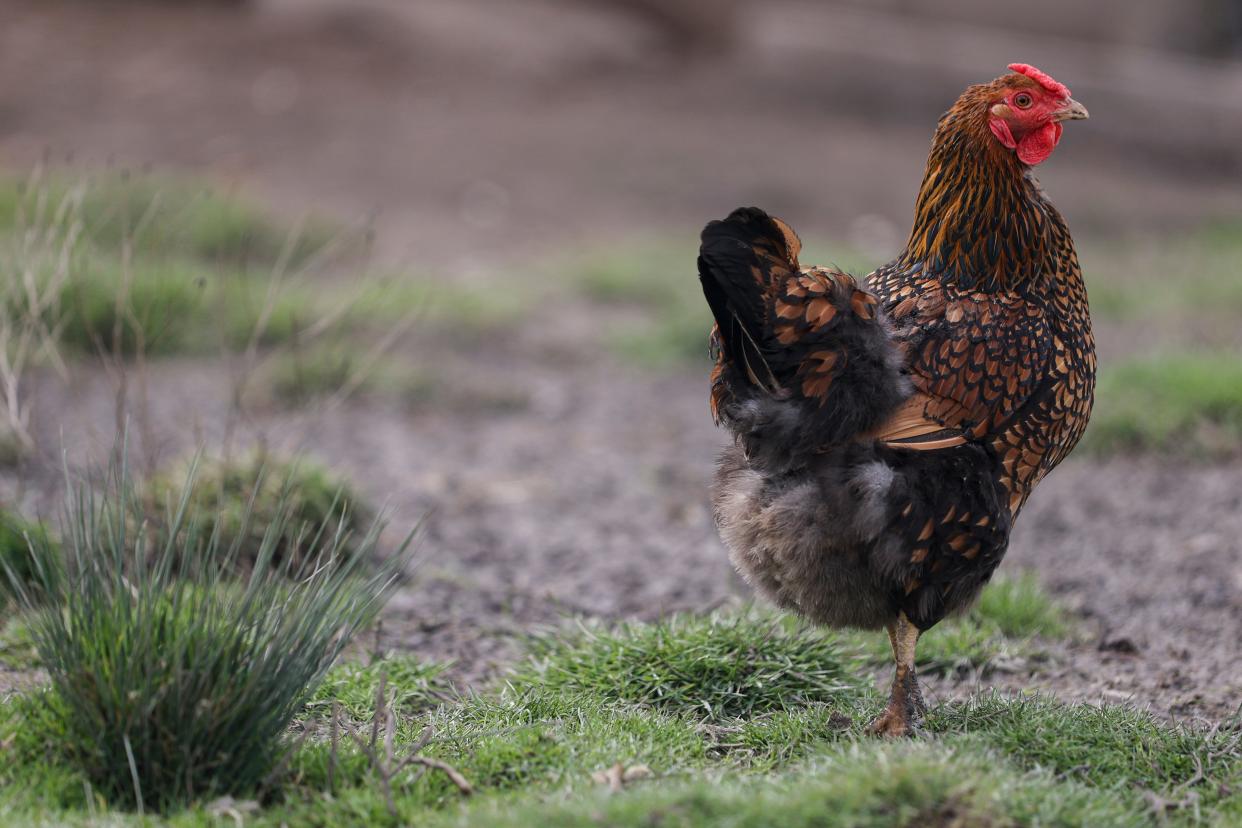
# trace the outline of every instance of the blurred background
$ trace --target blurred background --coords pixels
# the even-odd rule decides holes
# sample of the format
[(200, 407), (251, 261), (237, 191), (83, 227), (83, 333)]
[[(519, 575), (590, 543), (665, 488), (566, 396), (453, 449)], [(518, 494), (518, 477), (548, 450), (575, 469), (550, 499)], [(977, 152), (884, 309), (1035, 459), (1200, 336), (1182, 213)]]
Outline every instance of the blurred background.
[(1084, 447), (1037, 492), (1014, 538), (1011, 567), (1027, 567), (1092, 619), (1094, 639), (1074, 645), (1047, 679), (1066, 694), (1136, 696), (1165, 710), (1224, 710), (1240, 685), (1242, 602), (1242, 367), (1242, 4), (1232, 0), (1049, 0), (1032, 7), (978, 0), (768, 0), (259, 0), (134, 2), (0, 1), (0, 219), (7, 297), (2, 490), (7, 505), (50, 516), (63, 488), (62, 453), (72, 469), (105, 459), (126, 423), (140, 470), (155, 477), (201, 445), (211, 454), (306, 455), (404, 529), (424, 514), (421, 581), (395, 598), (384, 625), (392, 644), (452, 660), (467, 681), (505, 662), (517, 634), (567, 613), (646, 617), (713, 606), (738, 592), (710, 521), (705, 486), (722, 439), (707, 414), (707, 318), (693, 267), (699, 227), (741, 204), (758, 204), (790, 221), (808, 243), (806, 259), (867, 272), (902, 249), (935, 120), (968, 84), (993, 79), (1012, 61), (1035, 64), (1070, 86), (1092, 118), (1072, 125), (1039, 178), (1075, 233), (1089, 285), (1101, 356), (1100, 401)]

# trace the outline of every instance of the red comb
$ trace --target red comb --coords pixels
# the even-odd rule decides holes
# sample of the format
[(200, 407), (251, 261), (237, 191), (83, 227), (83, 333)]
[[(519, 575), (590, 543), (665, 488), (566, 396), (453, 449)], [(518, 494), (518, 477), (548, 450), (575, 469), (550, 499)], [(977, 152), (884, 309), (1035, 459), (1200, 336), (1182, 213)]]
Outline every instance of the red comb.
[(1028, 76), (1042, 85), (1049, 93), (1064, 98), (1070, 98), (1070, 92), (1068, 88), (1042, 71), (1028, 64), (1018, 63), (1011, 63), (1007, 68), (1015, 72)]

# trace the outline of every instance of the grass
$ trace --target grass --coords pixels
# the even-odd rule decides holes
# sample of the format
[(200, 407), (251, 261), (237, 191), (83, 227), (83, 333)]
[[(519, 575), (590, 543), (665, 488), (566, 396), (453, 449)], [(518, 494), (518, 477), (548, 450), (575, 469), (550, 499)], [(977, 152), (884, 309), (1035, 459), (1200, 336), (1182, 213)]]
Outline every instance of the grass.
[[(226, 264), (232, 267), (268, 269), (285, 256), (294, 266), (306, 262), (330, 243), (338, 230), (322, 218), (313, 217), (296, 228), (286, 225), (239, 193), (180, 179), (117, 172), (98, 174), (87, 179), (80, 213), (85, 235), (99, 251), (116, 251), (127, 242), (143, 255), (184, 256), (196, 261)], [(75, 182), (40, 175), (32, 180), (9, 180), (0, 185), (0, 232), (14, 228), (61, 199)]]
[[(303, 531), (312, 541), (301, 561), (279, 560), (276, 548), (294, 522), (289, 496), (267, 520), (264, 540), (243, 582), (226, 582), (241, 545), (224, 546), (224, 536), (211, 513), (194, 507), (192, 478), (165, 514), (163, 531), (146, 531), (145, 516), (120, 468), (101, 491), (80, 489), (66, 518), (66, 576), (41, 578), (41, 592), (53, 609), (43, 611), (28, 592), (20, 590), (29, 635), (50, 678), (50, 690), (18, 703), (34, 726), (21, 736), (77, 773), (95, 794), (114, 806), (170, 810), (183, 803), (256, 791), (289, 747), (284, 733), (353, 633), (373, 620), (406, 557), (399, 553), (390, 565), (368, 575), (360, 563), (377, 544), (378, 525), (347, 555), (345, 527), (331, 520)], [(242, 516), (241, 536), (249, 535), (252, 510)]]
[[(1067, 704), (1041, 697), (983, 695), (933, 708), (924, 738), (887, 744), (862, 736), (863, 725), (881, 706), (856, 654), (829, 636), (771, 616), (749, 613), (709, 618), (679, 617), (650, 625), (590, 626), (535, 642), (532, 659), (497, 689), (461, 696), (434, 690), (438, 668), (399, 658), (333, 669), (315, 697), (308, 722), (336, 699), (356, 722), (371, 722), (380, 673), (401, 710), (391, 734), (396, 755), (424, 740), (423, 754), (451, 764), (471, 783), (476, 794), (467, 801), (443, 775), (408, 769), (391, 776), (392, 812), (373, 765), (349, 743), (334, 749), (322, 728), (298, 746), (275, 789), (244, 818), (249, 825), (414, 824), (433, 826), (514, 825), (699, 826), (1060, 826), (1225, 825), (1238, 812), (1242, 757), (1236, 723), (1212, 730), (1166, 723), (1130, 707)], [(89, 819), (79, 786), (31, 733), (27, 701), (0, 704), (0, 740), (10, 739), (16, 760), (0, 771), (0, 815), (81, 825)], [(997, 625), (1021, 635), (1056, 633), (1064, 623), (1027, 585), (998, 591), (986, 612)], [(215, 820), (206, 801), (170, 816), (171, 825), (207, 826)], [(602, 772), (615, 765), (627, 781), (610, 795)], [(738, 701), (740, 687), (756, 701)]]
[(725, 616), (675, 616), (655, 624), (625, 625), (615, 630), (580, 626), (574, 634), (535, 641), (535, 659), (521, 671), (517, 680), (569, 696), (584, 696), (646, 707), (672, 714), (695, 715), (711, 721), (746, 716), (814, 702), (828, 703), (858, 690), (850, 671), (852, 656), (831, 636), (798, 631), (784, 618), (758, 613)]
[(0, 612), (7, 611), (11, 602), (22, 591), (29, 593), (33, 599), (41, 599), (45, 581), (56, 587), (63, 575), (60, 547), (51, 539), (47, 527), (40, 523), (30, 521), (7, 509), (0, 508)]
[(1108, 241), (1086, 241), (1079, 245), (1094, 317), (1105, 321), (1179, 326), (1194, 325), (1199, 331), (1217, 321), (1233, 326), (1242, 311), (1242, 224), (1235, 220), (1221, 220), (1175, 235), (1134, 237)]
[[(366, 542), (366, 528), (373, 520), (374, 512), (346, 480), (307, 458), (286, 459), (255, 452), (235, 459), (193, 460), (188, 467), (176, 468), (148, 480), (144, 497), (148, 520), (164, 534), (173, 531), (160, 516), (184, 499), (198, 514), (213, 516), (214, 529), (219, 535), (218, 553), (246, 572), (261, 558), (268, 547), (276, 562), (290, 566), (293, 572), (312, 556), (319, 543), (313, 530), (326, 526), (338, 527), (344, 532), (339, 543), (340, 554), (350, 559), (361, 553)], [(270, 537), (273, 525), (280, 528), (275, 537)]]
[(1235, 353), (1166, 352), (1153, 356), (1100, 366), (1096, 405), (1082, 446), (1093, 453), (1144, 452), (1188, 458), (1231, 456), (1242, 450), (1242, 359)]
[(281, 222), (240, 196), (182, 180), (107, 174), (70, 185), (36, 172), (29, 180), (0, 182), (0, 242), (13, 246), (30, 231), (52, 225), (69, 209), (77, 240), (68, 258), (69, 274), (47, 321), (69, 352), (134, 355), (140, 347), (153, 356), (243, 349), (256, 335), (260, 345), (269, 347), (301, 338), (331, 319), (344, 328), (362, 324), (358, 317), (349, 325), (341, 310), (348, 297), (312, 288), (306, 277), (330, 264), (343, 265), (356, 250), (348, 233), (321, 220)]
[(1169, 726), (1133, 708), (1121, 706), (1069, 705), (1044, 697), (1014, 698), (986, 695), (961, 703), (941, 706), (929, 719), (928, 728), (938, 733), (974, 735), (1021, 767), (1046, 769), (1106, 789), (1136, 788), (1153, 791), (1170, 791), (1201, 774), (1200, 801), (1210, 803), (1227, 796), (1228, 783), (1241, 767), (1237, 732), (1212, 732), (1185, 726)]
[(388, 655), (367, 664), (346, 663), (335, 667), (318, 687), (307, 707), (312, 714), (330, 712), (333, 705), (339, 703), (342, 711), (352, 719), (369, 722), (373, 718), (377, 690), (382, 680), (394, 691), (388, 704), (399, 716), (409, 716), (432, 708), (453, 695), (451, 687), (443, 678), (444, 665), (425, 662), (411, 655)]
[(600, 306), (619, 311), (621, 317), (604, 327), (603, 341), (613, 352), (635, 364), (650, 368), (665, 369), (694, 360), (707, 361), (707, 336), (712, 323), (694, 271), (694, 255), (697, 245), (688, 238), (680, 241), (642, 242), (621, 248), (590, 251), (559, 267), (564, 276), (583, 297)]

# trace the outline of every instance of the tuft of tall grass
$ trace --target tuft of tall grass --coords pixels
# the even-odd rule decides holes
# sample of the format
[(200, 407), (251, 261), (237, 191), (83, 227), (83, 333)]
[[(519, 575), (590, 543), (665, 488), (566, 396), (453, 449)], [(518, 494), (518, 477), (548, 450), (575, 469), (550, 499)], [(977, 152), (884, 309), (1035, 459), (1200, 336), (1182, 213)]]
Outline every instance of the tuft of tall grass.
[[(60, 746), (98, 794), (114, 805), (162, 810), (211, 797), (252, 793), (291, 747), (285, 733), (343, 647), (359, 629), (370, 623), (387, 597), (408, 557), (409, 538), (379, 571), (363, 571), (369, 554), (346, 554), (350, 528), (343, 519), (302, 530), (307, 554), (299, 561), (277, 558), (279, 543), (291, 532), (290, 491), (265, 527), (259, 553), (242, 581), (229, 580), (256, 515), (249, 507), (242, 517), (242, 531), (226, 547), (220, 522), (195, 507), (192, 467), (180, 500), (172, 504), (159, 531), (153, 529), (121, 466), (98, 487), (79, 486), (67, 509), (64, 534), (65, 576), (58, 582), (45, 577), (38, 586), (51, 596), (55, 608), (30, 615), (29, 632), (50, 680), (49, 727), (64, 734)], [(376, 522), (356, 544), (362, 553), (374, 552), (382, 525)], [(32, 593), (19, 587), (21, 602), (35, 610)]]

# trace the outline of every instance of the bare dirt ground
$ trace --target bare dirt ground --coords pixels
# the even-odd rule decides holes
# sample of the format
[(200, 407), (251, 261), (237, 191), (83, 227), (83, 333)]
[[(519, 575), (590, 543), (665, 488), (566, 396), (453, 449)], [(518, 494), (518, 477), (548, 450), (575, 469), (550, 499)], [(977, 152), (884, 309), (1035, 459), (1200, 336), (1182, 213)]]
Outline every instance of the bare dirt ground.
[[(741, 27), (750, 34), (733, 55), (690, 62), (661, 50), (635, 21), (551, 2), (514, 9), (500, 2), (395, 4), (269, 3), (243, 23), (219, 9), (3, 1), (0, 14), (0, 162), (19, 171), (45, 154), (83, 166), (112, 163), (186, 171), (244, 185), (291, 214), (312, 208), (348, 218), (375, 212), (383, 257), (445, 272), (445, 278), (626, 238), (684, 232), (740, 203), (759, 202), (824, 235), (895, 252), (920, 173), (935, 115), (965, 82), (999, 72), (1004, 35), (978, 39), (982, 69), (966, 76), (967, 52), (937, 74), (861, 57), (865, 42), (818, 50), (805, 37), (820, 21), (814, 5), (790, 3), (790, 15), (764, 14)], [(397, 595), (385, 619), (383, 643), (454, 661), (460, 680), (479, 681), (514, 656), (521, 634), (569, 615), (652, 618), (673, 610), (703, 610), (744, 591), (729, 570), (707, 512), (706, 482), (722, 439), (707, 414), (705, 368), (650, 373), (621, 364), (562, 320), (596, 308), (570, 299), (540, 311), (504, 340), (470, 343), (418, 340), (406, 353), (461, 379), (456, 405), (415, 409), (365, 397), (321, 413), (259, 412), (244, 425), (249, 438), (309, 449), (409, 522), (426, 512), (420, 581)], [(1129, 699), (1163, 713), (1219, 719), (1236, 709), (1242, 689), (1242, 471), (1232, 467), (1071, 459), (1040, 488), (1019, 523), (1005, 567), (1028, 567), (1083, 616), (1085, 634), (1034, 673), (986, 676), (983, 683), (1046, 688), (1065, 698)], [(1106, 113), (1135, 107), (1096, 80), (1100, 102), (1079, 138), (1071, 134), (1042, 179), (1076, 229), (1112, 235), (1180, 227), (1242, 209), (1242, 193), (1218, 170), (1236, 162), (1225, 148), (1212, 169), (1166, 162), (1177, 147), (1136, 143), (1116, 152)], [(160, 452), (169, 457), (217, 434), (227, 406), (225, 372), (210, 362), (176, 361), (150, 367), (151, 421)], [(71, 457), (102, 456), (115, 433), (113, 388), (105, 374), (83, 367), (68, 384), (48, 378), (37, 390), (42, 446), (65, 446)], [(48, 450), (20, 487), (26, 500), (45, 508), (56, 495), (59, 451)], [(1058, 41), (1040, 47), (1078, 67), (1125, 66)], [(501, 411), (468, 400), (500, 390), (524, 401)], [(967, 682), (937, 682), (938, 695), (970, 689)], [(888, 112), (891, 89), (903, 112)]]

